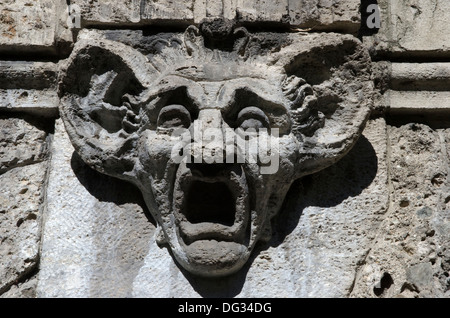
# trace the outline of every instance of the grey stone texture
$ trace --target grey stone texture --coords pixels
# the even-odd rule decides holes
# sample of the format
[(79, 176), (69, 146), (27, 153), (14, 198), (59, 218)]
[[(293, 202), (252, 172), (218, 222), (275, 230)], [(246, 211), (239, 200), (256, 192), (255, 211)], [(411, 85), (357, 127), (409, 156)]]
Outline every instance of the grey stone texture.
[(39, 128), (33, 125), (33, 122), (22, 118), (6, 118), (4, 115), (0, 117), (0, 173), (4, 173), (14, 168), (27, 165), (33, 163), (39, 162), (44, 160), (47, 154), (47, 144), (46, 142), (47, 134), (43, 127)]
[(75, 0), (70, 3), (81, 7), (81, 19), (84, 26), (121, 24), (130, 26), (135, 25), (159, 24), (164, 25), (185, 25), (193, 23), (198, 24), (204, 19), (222, 17), (236, 20), (243, 23), (272, 23), (301, 28), (311, 28), (321, 30), (344, 31), (356, 34), (360, 24), (359, 1), (355, 0), (336, 1), (332, 0), (277, 0), (273, 1), (261, 0), (182, 0), (178, 1), (172, 0), (161, 1), (153, 0), (129, 0), (118, 3), (113, 1), (97, 1)]
[[(137, 189), (94, 172), (77, 157), (64, 130), (62, 122), (58, 121), (53, 146), (55, 150), (50, 168), (50, 172), (38, 289), (38, 297), (265, 297), (346, 297), (351, 293), (355, 274), (370, 249), (373, 239), (388, 208), (389, 200), (386, 157), (387, 153), (386, 126), (383, 119), (370, 121), (363, 136), (348, 155), (337, 164), (313, 176), (298, 182), (288, 194), (287, 208), (276, 218), (273, 238), (266, 244), (261, 246), (241, 272), (216, 280), (198, 278), (181, 269), (165, 249), (155, 243), (155, 228), (144, 214), (145, 205), (142, 201), (129, 199), (139, 195)], [(119, 189), (124, 195), (117, 199)], [(110, 243), (105, 246), (105, 239)]]
[(36, 298), (37, 274), (36, 274), (32, 277), (27, 279), (23, 282), (21, 282), (11, 286), (8, 290), (0, 295), (0, 298)]
[(155, 230), (152, 219), (148, 215), (139, 192), (132, 186), (96, 172), (83, 163), (76, 154), (65, 132), (62, 121), (58, 120), (56, 125), (45, 200), (43, 240), (37, 288), (37, 297), (132, 297), (133, 279), (138, 273), (148, 252), (150, 242)]
[(358, 275), (352, 297), (449, 297), (448, 265), (450, 259), (449, 244), (449, 208), (448, 204), (449, 190), (449, 160), (448, 151), (450, 144), (448, 129), (434, 128), (424, 124), (412, 123), (400, 126), (391, 126), (388, 130), (390, 149), (390, 185), (391, 195), (390, 206), (363, 266)]
[(360, 1), (354, 0), (341, 1), (327, 0), (302, 0), (298, 1), (294, 0), (288, 0), (289, 7), (289, 16), (291, 20), (291, 24), (303, 28), (309, 28), (323, 30), (332, 29), (339, 30), (351, 33), (355, 33), (359, 29), (361, 21), (359, 11)]
[(446, 62), (430, 63), (421, 63), (391, 62), (383, 61), (373, 63), (372, 72), (373, 81), (376, 86), (375, 103), (375, 108), (384, 112), (388, 112), (395, 115), (440, 115), (447, 116), (450, 111), (449, 97), (450, 87), (450, 64)]
[(0, 218), (2, 226), (0, 233), (0, 254), (1, 258), (0, 265), (0, 293), (8, 290), (11, 285), (15, 284), (25, 278), (31, 273), (36, 270), (39, 262), (39, 247), (41, 231), (40, 223), (41, 217), (41, 213), (40, 206), (46, 168), (46, 163), (41, 163), (13, 169), (5, 173), (0, 176), (1, 183), (0, 188), (1, 192), (0, 197)]
[(70, 31), (67, 26), (67, 5), (65, 0), (40, 0), (36, 1), (24, 0), (5, 0), (0, 3), (0, 53), (16, 55), (19, 54), (33, 54), (40, 53), (48, 55), (55, 55), (68, 43), (72, 42), (72, 37)]
[(110, 0), (95, 1), (81, 0), (75, 0), (71, 1), (71, 5), (76, 6), (80, 9), (81, 17), (81, 21), (84, 25), (88, 25), (93, 22), (97, 24), (131, 24), (140, 22), (141, 4), (141, 0), (128, 0), (119, 2)]
[(27, 113), (35, 116), (56, 117), (58, 114), (58, 108), (59, 100), (57, 92), (58, 64), (47, 62), (4, 61), (0, 61), (0, 111), (7, 113)]
[[(0, 298), (73, 297), (229, 297), (450, 298), (450, 49), (449, 30), (450, 8), (449, 1), (325, 0), (70, 0), (0, 0)], [(155, 69), (167, 76), (167, 66), (186, 72), (188, 79), (200, 66), (251, 58), (253, 67), (212, 68), (208, 75), (242, 78), (250, 69), (254, 77), (272, 78), (269, 85), (246, 82), (265, 98), (279, 90), (278, 80), (289, 74), (281, 90), (289, 98), (320, 108), (304, 113), (300, 111), (288, 120), (305, 120), (296, 126), (298, 144), (317, 141), (310, 134), (329, 131), (325, 139), (337, 142), (321, 149), (305, 147), (312, 157), (295, 179), (291, 174), (277, 183), (280, 194), (269, 199), (271, 210), (260, 240), (240, 270), (218, 279), (203, 278), (181, 266), (167, 242), (145, 189), (108, 174), (108, 165), (116, 168), (125, 162), (124, 173), (129, 176), (130, 149), (137, 149), (133, 138), (122, 144), (119, 152), (110, 151), (143, 122), (151, 126), (157, 119), (134, 114), (136, 95), (153, 86)], [(366, 5), (377, 2), (381, 13), (381, 29), (368, 29)], [(80, 120), (72, 125), (67, 115), (68, 95), (74, 96), (83, 110), (75, 113)], [(164, 127), (177, 122), (169, 114), (185, 114), (183, 107), (166, 108), (160, 121)], [(113, 111), (123, 90), (135, 97), (127, 100), (128, 110)], [(361, 112), (358, 120), (345, 107), (333, 107), (344, 99)], [(165, 101), (181, 101), (200, 95), (198, 88)], [(240, 124), (256, 123), (248, 118), (262, 114), (253, 108), (244, 112)], [(210, 125), (219, 122), (220, 115), (211, 111), (191, 118), (204, 120), (210, 115)], [(318, 160), (321, 171), (306, 175), (322, 153), (329, 153), (325, 161)], [(171, 183), (168, 174), (156, 183), (158, 191)], [(110, 96), (105, 103), (86, 102), (88, 94), (97, 98)], [(357, 80), (363, 72), (369, 86), (361, 91)], [(78, 145), (74, 140), (79, 128), (86, 130)], [(96, 152), (106, 146), (112, 160)], [(218, 27), (217, 18), (229, 19), (231, 23)], [(167, 85), (175, 88), (181, 81), (169, 78)], [(367, 120), (364, 108), (372, 103), (371, 117)], [(210, 95), (214, 86), (203, 84), (202, 89)], [(154, 141), (154, 149), (164, 150), (162, 141)], [(285, 119), (282, 115), (268, 124), (281, 123)], [(92, 142), (91, 136), (97, 136), (102, 142)], [(239, 178), (234, 179), (235, 189), (239, 189)], [(187, 237), (196, 230), (187, 228)], [(159, 198), (158, 205), (170, 201)], [(90, 144), (94, 150), (81, 149)], [(222, 98), (232, 90), (223, 90)], [(190, 111), (195, 103), (185, 105)], [(232, 34), (233, 41), (223, 40)], [(157, 161), (149, 160), (146, 167)]]

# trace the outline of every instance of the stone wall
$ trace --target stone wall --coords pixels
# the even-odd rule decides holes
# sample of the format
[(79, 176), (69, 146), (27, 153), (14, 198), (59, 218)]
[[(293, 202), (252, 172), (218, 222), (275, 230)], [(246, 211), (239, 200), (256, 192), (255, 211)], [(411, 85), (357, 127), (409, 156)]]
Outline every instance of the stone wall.
[[(321, 0), (185, 0), (181, 1), (163, 0), (92, 1), (78, 0), (5, 0), (0, 5), (0, 297), (207, 297), (216, 296), (241, 297), (450, 297), (450, 41), (449, 35), (450, 2), (438, 0), (391, 1)], [(250, 261), (240, 272), (216, 281), (191, 276), (177, 266), (165, 248), (160, 248), (155, 242), (155, 224), (140, 193), (132, 184), (95, 172), (80, 159), (68, 138), (59, 112), (61, 73), (83, 29), (122, 30), (141, 30), (145, 33), (182, 32), (189, 26), (218, 17), (232, 20), (252, 33), (265, 32), (313, 34), (334, 32), (359, 38), (372, 59), (372, 78), (375, 89), (372, 115), (357, 143), (347, 155), (333, 166), (295, 182), (289, 190), (279, 215), (274, 218), (272, 239), (258, 246)], [(381, 27), (373, 29), (367, 27), (369, 4), (377, 4), (380, 10)]]

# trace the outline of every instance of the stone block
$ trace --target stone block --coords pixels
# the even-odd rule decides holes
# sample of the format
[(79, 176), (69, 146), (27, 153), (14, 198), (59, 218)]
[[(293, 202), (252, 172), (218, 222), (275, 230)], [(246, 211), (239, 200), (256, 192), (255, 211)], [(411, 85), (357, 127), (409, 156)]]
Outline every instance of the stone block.
[(248, 23), (256, 22), (277, 23), (288, 25), (294, 28), (301, 28), (305, 29), (310, 28), (317, 30), (338, 30), (351, 33), (355, 33), (358, 29), (360, 24), (360, 15), (359, 11), (360, 1), (354, 0), (339, 1), (323, 0), (279, 0), (275, 1), (259, 0), (248, 1), (242, 0), (227, 1), (223, 0), (224, 16), (228, 18), (236, 17), (240, 21)]
[(302, 28), (310, 28), (322, 30), (341, 30), (347, 32), (356, 33), (360, 26), (360, 12), (359, 14), (360, 1), (356, 0), (335, 1), (329, 0), (289, 0), (289, 7), (290, 25)]
[(46, 221), (43, 236), (42, 254), (37, 293), (39, 297), (91, 297), (95, 296), (166, 297), (314, 297), (343, 297), (350, 293), (356, 270), (368, 251), (375, 233), (387, 208), (388, 202), (385, 125), (382, 119), (370, 122), (360, 140), (349, 154), (336, 165), (300, 182), (291, 189), (286, 209), (276, 220), (275, 233), (272, 241), (261, 247), (246, 267), (236, 274), (217, 280), (194, 277), (179, 268), (165, 248), (159, 248), (155, 241), (153, 224), (146, 218), (144, 211), (138, 200), (131, 199), (136, 193), (126, 184), (94, 172), (81, 163), (75, 154), (61, 122), (57, 121), (46, 203)]
[(236, 7), (237, 19), (241, 21), (248, 22), (274, 22), (289, 23), (289, 0), (277, 0), (273, 1), (267, 0), (255, 0), (251, 1), (241, 0), (237, 0)]
[(112, 1), (98, 1), (74, 0), (71, 4), (79, 6), (81, 13), (81, 26), (98, 25), (125, 26), (160, 23), (168, 22), (172, 23), (181, 22), (185, 24), (193, 22), (194, 16), (193, 5), (193, 0), (185, 0), (181, 1), (169, 0), (162, 1), (150, 0), (129, 0), (120, 2)]
[(412, 91), (450, 91), (450, 63), (392, 63), (391, 74), (391, 80), (390, 87), (395, 90)]
[[(10, 287), (27, 278), (32, 272), (36, 270), (39, 262), (39, 250), (41, 230), (41, 202), (47, 163), (47, 161), (22, 167), (18, 167), (10, 170), (0, 175), (0, 292), (2, 294), (10, 289)], [(34, 291), (31, 291), (27, 294), (32, 295)]]
[(231, 20), (235, 19), (244, 23), (257, 23), (282, 24), (296, 28), (309, 28), (356, 33), (360, 25), (359, 1), (355, 0), (338, 1), (324, 0), (278, 0), (274, 1), (262, 0), (185, 0), (181, 1), (169, 0), (129, 0), (118, 3), (111, 1), (97, 1), (75, 0), (70, 3), (79, 6), (81, 10), (81, 16), (82, 26), (97, 25), (117, 25), (123, 26), (160, 24), (158, 25), (174, 24), (183, 25), (195, 23), (199, 23), (206, 18), (224, 17)]
[(450, 111), (450, 105), (449, 101), (450, 95), (450, 63), (408, 63), (388, 62), (384, 61), (373, 63), (372, 71), (373, 78), (376, 88), (375, 102), (376, 108), (382, 111), (388, 111), (392, 114), (409, 115), (417, 115), (446, 116)]
[(0, 61), (0, 111), (7, 112), (31, 113), (34, 115), (38, 115), (50, 117), (56, 117), (58, 113), (58, 107), (59, 101), (56, 84), (57, 84), (58, 65), (54, 63), (30, 62), (8, 62)]
[(167, 0), (163, 1), (153, 0), (143, 0), (143, 9), (141, 19), (152, 23), (159, 22), (167, 22), (174, 23), (178, 22), (187, 23), (192, 23), (194, 20), (194, 0)]
[(75, 6), (80, 9), (81, 23), (82, 27), (94, 24), (97, 25), (101, 24), (108, 25), (132, 25), (140, 22), (141, 16), (141, 0), (127, 0), (123, 1), (103, 0), (72, 0), (70, 5)]
[(154, 226), (146, 211), (138, 190), (123, 182), (98, 174), (86, 166), (74, 153), (73, 148), (65, 133), (62, 121), (57, 119), (49, 169), (48, 185), (46, 191), (44, 216), (46, 221), (43, 233), (43, 241), (37, 292), (37, 297), (131, 297), (134, 279), (138, 274), (149, 248), (154, 231)]
[(446, 114), (450, 112), (450, 88), (450, 63), (391, 63), (386, 72), (389, 79), (389, 90), (385, 92), (385, 101), (389, 110), (393, 114), (425, 114), (429, 115)]
[(15, 54), (27, 54), (31, 53), (56, 54), (61, 48), (63, 42), (71, 42), (71, 37), (70, 32), (67, 27), (66, 20), (63, 19), (63, 13), (67, 6), (65, 1), (55, 0), (41, 0), (37, 1), (21, 0), (5, 0), (0, 3), (0, 53)]
[(415, 1), (404, 0), (398, 1), (378, 0), (381, 13), (381, 28), (375, 35), (364, 38), (365, 43), (381, 56), (406, 57), (446, 57), (450, 56), (450, 43), (448, 35), (450, 32), (450, 26), (448, 22), (448, 13), (450, 10), (450, 2), (437, 0), (423, 1), (413, 0)]
[(54, 63), (46, 62), (8, 61), (0, 61), (0, 89), (39, 89), (56, 88), (57, 80), (57, 71), (58, 65)]
[(43, 128), (39, 128), (32, 124), (34, 122), (32, 121), (20, 118), (9, 118), (3, 115), (0, 118), (0, 174), (17, 167), (43, 161), (47, 155), (47, 133)]
[(448, 114), (450, 111), (450, 92), (446, 91), (442, 92), (438, 91), (399, 91), (391, 90), (388, 92), (389, 108), (390, 113), (395, 114), (401, 113), (402, 114), (422, 114), (435, 115), (444, 113)]
[[(0, 250), (0, 296), (5, 297), (19, 297), (20, 292), (23, 297), (33, 296), (33, 290), (24, 291), (29, 287), (20, 288), (16, 285), (24, 282), (37, 268), (39, 261), (39, 249), (41, 230), (41, 203), (47, 165), (48, 149), (48, 128), (34, 120), (29, 118), (10, 118), (1, 114), (0, 119)], [(9, 293), (11, 288), (16, 291)]]
[(49, 117), (57, 117), (58, 113), (58, 107), (59, 99), (56, 90), (35, 90), (13, 89), (6, 90), (4, 89), (0, 89), (0, 111), (7, 112), (14, 112), (12, 113), (21, 112), (28, 113), (33, 115)]
[(449, 264), (450, 256), (448, 249), (450, 221), (446, 204), (449, 192), (449, 169), (448, 150), (450, 143), (448, 133), (449, 129), (433, 128), (425, 124), (410, 123), (405, 125), (389, 126), (388, 131), (390, 150), (390, 185), (392, 192), (389, 211), (379, 229), (370, 252), (357, 276), (352, 296), (359, 297), (448, 297), (448, 285), (447, 280), (449, 268), (445, 264)]

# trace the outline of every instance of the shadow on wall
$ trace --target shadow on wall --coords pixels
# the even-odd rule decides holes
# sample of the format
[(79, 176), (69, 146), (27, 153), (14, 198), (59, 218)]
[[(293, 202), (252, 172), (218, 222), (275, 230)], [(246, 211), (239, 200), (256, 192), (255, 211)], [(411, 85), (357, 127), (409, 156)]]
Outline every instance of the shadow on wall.
[(156, 223), (150, 213), (146, 205), (142, 195), (139, 189), (131, 183), (115, 178), (99, 173), (84, 163), (78, 154), (74, 152), (71, 159), (71, 166), (78, 180), (93, 197), (102, 202), (110, 202), (118, 205), (122, 205), (128, 203), (133, 203), (138, 205), (141, 207), (149, 221), (156, 226)]
[(276, 218), (273, 225), (274, 231), (274, 238), (271, 243), (272, 246), (277, 246), (283, 242), (286, 236), (294, 230), (300, 219), (303, 210), (308, 207), (312, 206), (324, 208), (329, 208), (334, 207), (342, 203), (346, 199), (360, 195), (362, 191), (368, 187), (375, 178), (378, 170), (378, 159), (375, 151), (371, 143), (365, 136), (361, 136), (351, 151), (342, 159), (334, 165), (315, 174), (304, 177), (294, 182), (286, 197), (282, 210)]
[[(334, 165), (316, 174), (302, 178), (294, 183), (286, 197), (282, 210), (278, 216), (273, 220), (273, 237), (270, 242), (256, 247), (253, 254), (243, 269), (233, 275), (215, 280), (191, 275), (180, 266), (177, 266), (198, 294), (204, 297), (234, 297), (241, 292), (251, 265), (260, 252), (272, 247), (279, 246), (301, 221), (301, 216), (304, 209), (310, 206), (329, 208), (339, 205), (346, 199), (357, 196), (372, 183), (377, 173), (378, 161), (375, 151), (370, 142), (362, 135), (350, 153)], [(136, 203), (140, 205), (151, 222), (155, 224), (153, 219), (147, 209), (141, 194), (137, 188), (126, 182), (100, 174), (87, 166), (75, 152), (72, 157), (72, 167), (80, 183), (95, 197), (100, 201), (112, 202), (118, 205), (129, 203)]]

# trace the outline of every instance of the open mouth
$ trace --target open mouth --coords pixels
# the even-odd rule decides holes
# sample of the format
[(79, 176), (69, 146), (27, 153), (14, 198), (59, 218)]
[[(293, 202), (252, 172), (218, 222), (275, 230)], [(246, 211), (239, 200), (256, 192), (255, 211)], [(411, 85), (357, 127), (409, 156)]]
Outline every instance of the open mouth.
[(233, 195), (225, 182), (206, 182), (198, 180), (194, 180), (188, 190), (184, 208), (186, 220), (191, 224), (210, 223), (220, 224), (226, 226), (232, 226), (235, 221), (235, 217), (236, 209)]
[(205, 240), (223, 242), (245, 243), (245, 236), (250, 213), (247, 181), (242, 167), (238, 165), (220, 165), (220, 166), (196, 164), (190, 165), (181, 164), (178, 169), (174, 192), (174, 210), (179, 232), (179, 236), (185, 245), (190, 245), (195, 242)]

